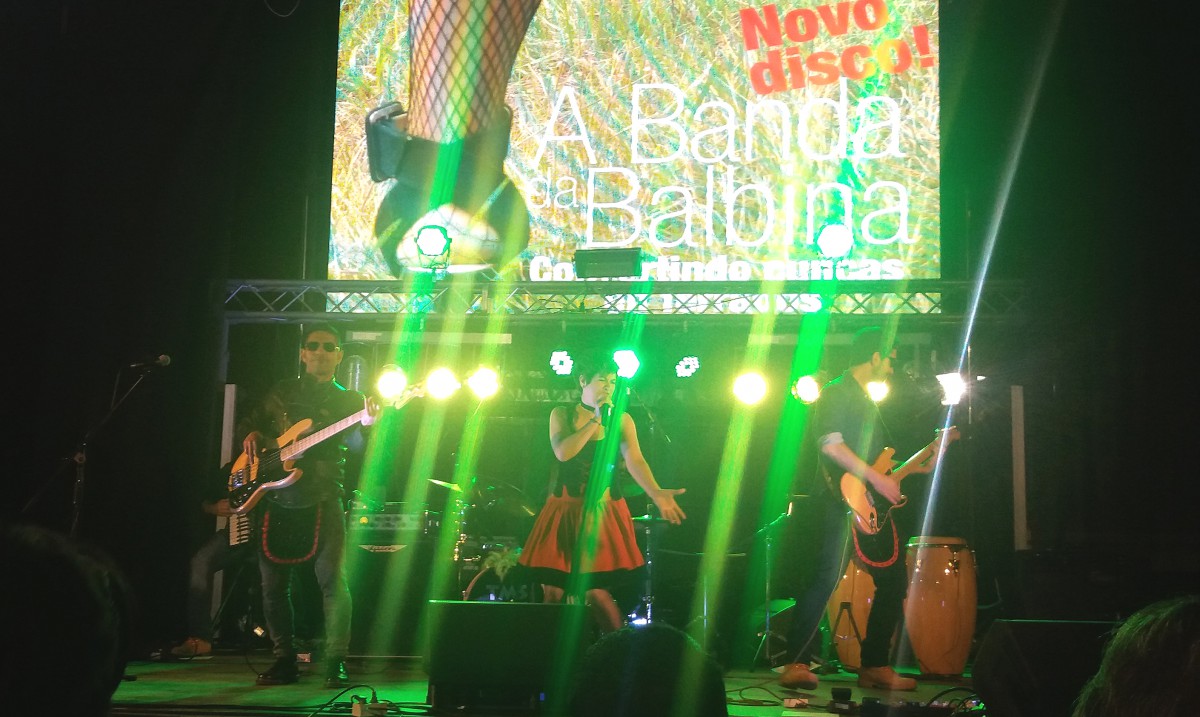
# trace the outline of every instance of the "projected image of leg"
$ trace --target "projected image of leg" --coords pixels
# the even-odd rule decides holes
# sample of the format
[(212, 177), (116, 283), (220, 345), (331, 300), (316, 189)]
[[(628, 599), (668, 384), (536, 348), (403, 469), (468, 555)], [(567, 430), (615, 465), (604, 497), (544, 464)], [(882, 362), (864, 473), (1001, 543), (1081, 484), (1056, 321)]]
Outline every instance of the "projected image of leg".
[[(508, 151), (512, 114), (503, 101), (515, 59), (540, 0), (493, 0), (465, 3), (448, 0), (414, 0), (410, 9), (409, 28), (412, 56), (409, 108), (367, 119), (387, 126), (368, 131), (368, 142), (386, 134), (395, 151), (373, 151), (372, 175), (375, 180), (397, 179), (378, 209), (374, 230), (384, 257), (392, 273), (399, 277), (408, 269), (429, 270), (431, 266), (452, 272), (503, 267), (529, 245), (529, 216), (524, 199), (504, 173), (503, 163)], [(430, 257), (419, 249), (416, 237), (428, 226), (444, 227), (450, 240), (443, 255)]]

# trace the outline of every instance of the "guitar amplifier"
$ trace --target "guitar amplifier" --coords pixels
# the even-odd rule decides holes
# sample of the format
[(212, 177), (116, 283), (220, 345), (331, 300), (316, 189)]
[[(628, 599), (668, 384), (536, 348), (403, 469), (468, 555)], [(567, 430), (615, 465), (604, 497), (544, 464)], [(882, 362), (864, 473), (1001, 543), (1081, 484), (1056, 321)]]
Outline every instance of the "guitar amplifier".
[(398, 502), (385, 504), (375, 510), (356, 505), (350, 510), (347, 541), (346, 570), (351, 589), (353, 612), (350, 650), (353, 654), (372, 656), (415, 656), (419, 654), (418, 638), (421, 616), (435, 568), (435, 555), (440, 527), (440, 513), (427, 510), (424, 504)]
[(348, 529), (349, 539), (352, 544), (360, 547), (371, 546), (390, 546), (410, 544), (436, 536), (440, 529), (440, 513), (428, 510), (425, 505), (400, 502), (388, 502), (379, 510), (357, 508), (350, 510)]

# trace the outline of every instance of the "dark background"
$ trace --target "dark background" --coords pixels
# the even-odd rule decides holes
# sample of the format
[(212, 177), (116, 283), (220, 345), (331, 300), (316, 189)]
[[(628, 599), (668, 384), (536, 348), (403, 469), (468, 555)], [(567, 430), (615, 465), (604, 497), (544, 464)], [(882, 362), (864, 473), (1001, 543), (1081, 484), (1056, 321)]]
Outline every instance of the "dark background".
[[(147, 1), (49, 0), (3, 10), (8, 263), (9, 355), (16, 460), (5, 491), (4, 511), (67, 530), (78, 512), (80, 536), (113, 552), (141, 594), (140, 637), (147, 644), (181, 636), (187, 558), (210, 524), (195, 510), (200, 477), (216, 463), (221, 387), (223, 288), (228, 279), (320, 279), (326, 263), (329, 171), (337, 22), (337, 2)], [(954, 459), (960, 480), (939, 525), (965, 536), (979, 550), (981, 621), (999, 617), (1112, 618), (1193, 583), (1200, 568), (1195, 520), (1194, 390), (1194, 147), (1182, 23), (1169, 5), (1139, 7), (1116, 1), (1047, 3), (1036, 0), (941, 3), (944, 277), (1020, 280), (1026, 287), (1018, 321), (970, 326), (973, 359), (991, 383), (976, 400), (973, 435)], [(692, 485), (692, 531), (703, 527), (705, 482), (719, 458), (728, 416), (666, 405), (660, 422), (674, 441), (648, 440), (667, 483)], [(228, 377), (251, 387), (296, 370), (296, 326), (239, 327), (230, 345)], [(1035, 551), (1012, 554), (1008, 389), (1013, 384), (1026, 388), (1030, 521)], [(751, 472), (761, 476), (773, 433), (767, 425), (751, 439)], [(173, 362), (138, 383), (128, 363), (166, 353)], [(509, 427), (542, 442), (544, 426), (539, 418)], [(86, 490), (77, 504), (71, 491), (81, 477)]]

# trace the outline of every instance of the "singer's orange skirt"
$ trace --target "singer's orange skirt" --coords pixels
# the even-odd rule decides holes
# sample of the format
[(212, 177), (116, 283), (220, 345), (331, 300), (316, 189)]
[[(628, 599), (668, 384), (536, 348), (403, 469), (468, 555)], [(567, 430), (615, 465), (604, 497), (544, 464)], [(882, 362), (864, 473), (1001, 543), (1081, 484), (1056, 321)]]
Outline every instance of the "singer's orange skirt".
[(625, 499), (599, 501), (589, 513), (588, 529), (584, 529), (583, 498), (554, 495), (549, 497), (539, 513), (519, 557), (519, 564), (529, 569), (531, 576), (539, 583), (564, 587), (573, 569), (586, 579), (586, 587), (612, 590), (624, 586), (641, 575), (645, 562)]

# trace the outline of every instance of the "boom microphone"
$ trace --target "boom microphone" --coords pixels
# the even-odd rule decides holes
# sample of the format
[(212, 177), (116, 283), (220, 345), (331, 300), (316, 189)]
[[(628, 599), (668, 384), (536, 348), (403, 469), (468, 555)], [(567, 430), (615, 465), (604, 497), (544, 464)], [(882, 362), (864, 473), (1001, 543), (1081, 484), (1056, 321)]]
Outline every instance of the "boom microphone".
[(152, 370), (156, 368), (166, 367), (171, 363), (171, 359), (169, 355), (163, 354), (156, 357), (150, 358), (142, 361), (131, 363), (128, 368), (143, 370)]

